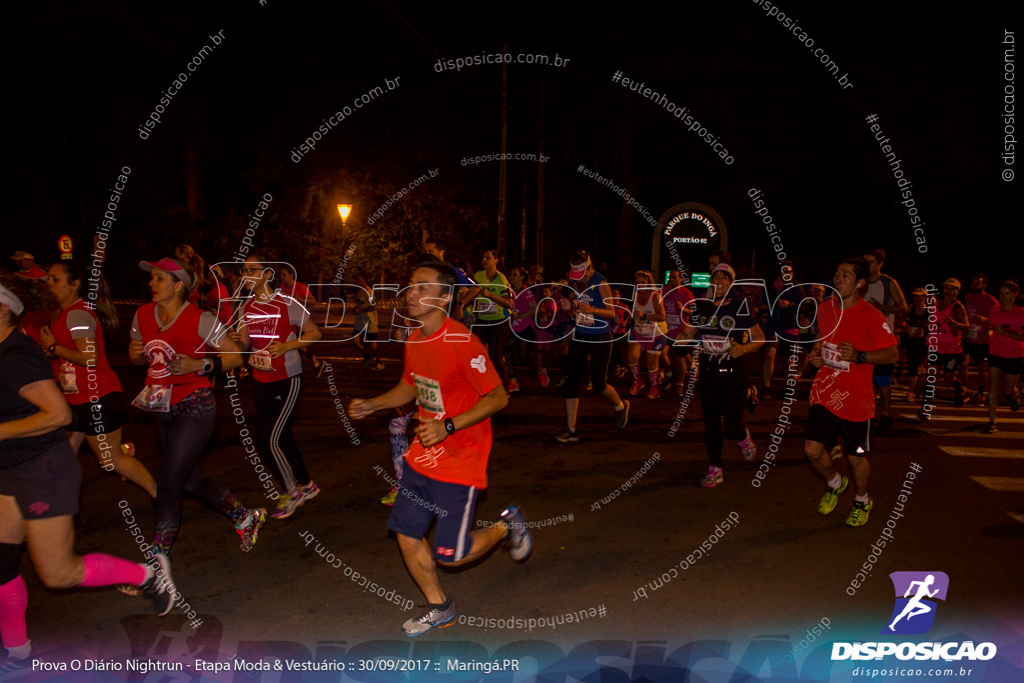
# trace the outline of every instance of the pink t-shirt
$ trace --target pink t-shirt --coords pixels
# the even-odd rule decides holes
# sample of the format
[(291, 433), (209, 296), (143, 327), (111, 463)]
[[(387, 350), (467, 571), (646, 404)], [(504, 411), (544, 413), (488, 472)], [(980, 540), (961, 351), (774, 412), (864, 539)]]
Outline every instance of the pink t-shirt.
[[(936, 345), (938, 354), (956, 354), (962, 352), (961, 333), (960, 329), (952, 330), (946, 321), (960, 304), (956, 301), (951, 305), (945, 308), (937, 308), (934, 315), (938, 326), (931, 330), (929, 336), (929, 345)], [(941, 302), (937, 306), (942, 307)]]
[[(1019, 335), (1024, 333), (1024, 309), (1014, 305), (1010, 311), (1005, 311), (999, 306), (994, 306), (989, 313), (990, 324), (1004, 326), (1008, 331)], [(1024, 357), (1024, 342), (1019, 341), (1005, 336), (993, 333), (990, 339), (990, 354), (1004, 358), (1019, 358)]]
[(989, 345), (989, 323), (978, 319), (979, 315), (984, 316), (994, 307), (999, 305), (998, 300), (991, 294), (987, 292), (976, 293), (970, 292), (965, 297), (965, 306), (970, 327), (965, 334), (965, 341), (971, 343)]

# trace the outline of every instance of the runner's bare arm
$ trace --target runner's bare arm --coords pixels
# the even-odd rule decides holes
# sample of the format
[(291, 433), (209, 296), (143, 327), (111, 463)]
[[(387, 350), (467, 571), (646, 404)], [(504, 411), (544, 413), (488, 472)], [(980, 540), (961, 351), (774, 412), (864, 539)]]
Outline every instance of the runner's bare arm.
[(370, 415), (376, 411), (400, 407), (415, 399), (417, 395), (416, 387), (400, 382), (386, 393), (370, 399), (353, 399), (349, 405), (349, 416), (355, 419), (361, 419)]
[(24, 385), (19, 391), (19, 395), (40, 410), (21, 419), (0, 423), (0, 441), (12, 438), (22, 438), (47, 434), (58, 428), (70, 424), (72, 417), (71, 410), (54, 380), (46, 379)]

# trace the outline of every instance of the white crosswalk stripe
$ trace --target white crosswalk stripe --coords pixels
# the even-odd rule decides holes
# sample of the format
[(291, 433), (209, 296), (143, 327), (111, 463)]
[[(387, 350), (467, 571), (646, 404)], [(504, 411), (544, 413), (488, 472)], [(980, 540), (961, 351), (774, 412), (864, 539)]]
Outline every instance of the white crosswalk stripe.
[(987, 448), (968, 448), (960, 447), (940, 446), (939, 449), (948, 454), (959, 457), (1005, 458), (1012, 459), (1024, 459), (1024, 451), (1013, 449)]
[(988, 489), (998, 491), (1024, 492), (1024, 478), (1002, 477), (976, 476), (971, 476), (972, 479)]

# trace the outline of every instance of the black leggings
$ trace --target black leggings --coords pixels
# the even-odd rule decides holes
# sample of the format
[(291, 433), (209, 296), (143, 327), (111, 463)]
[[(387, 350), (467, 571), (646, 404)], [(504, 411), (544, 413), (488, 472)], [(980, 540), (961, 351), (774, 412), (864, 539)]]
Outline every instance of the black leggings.
[(292, 427), (294, 420), (294, 412), (302, 389), (302, 375), (297, 375), (290, 378), (267, 383), (256, 381), (253, 386), (253, 394), (259, 416), (255, 430), (256, 446), (263, 457), (271, 454), (278, 475), (286, 490), (291, 491), (298, 486), (306, 486), (310, 480), (302, 454), (293, 436)]
[(153, 546), (159, 552), (168, 553), (176, 538), (180, 525), (184, 494), (188, 492), (204, 503), (221, 511), (238, 524), (249, 512), (224, 485), (207, 477), (204, 473), (201, 464), (216, 423), (216, 405), (212, 392), (204, 387), (171, 407), (170, 413), (160, 416), (157, 422), (157, 434), (162, 453), (162, 457), (157, 487), (157, 517)]
[(746, 373), (742, 358), (735, 361), (719, 364), (715, 357), (701, 354), (699, 361), (699, 390), (705, 426), (704, 438), (710, 464), (720, 467), (722, 462), (723, 434), (723, 417), (724, 419), (724, 437), (740, 442), (747, 436), (744, 421), (744, 406), (746, 395)]

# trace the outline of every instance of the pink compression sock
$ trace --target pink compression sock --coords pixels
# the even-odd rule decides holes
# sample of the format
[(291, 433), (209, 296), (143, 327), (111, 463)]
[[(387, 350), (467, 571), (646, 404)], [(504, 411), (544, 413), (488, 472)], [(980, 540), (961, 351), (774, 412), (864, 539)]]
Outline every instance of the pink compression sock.
[(82, 556), (85, 567), (83, 579), (80, 586), (87, 587), (95, 587), (119, 584), (141, 585), (145, 581), (146, 571), (143, 566), (114, 556), (103, 554), (95, 553)]
[(25, 616), (28, 602), (27, 589), (23, 579), (20, 575), (0, 587), (0, 632), (5, 648), (18, 647), (28, 642)]

